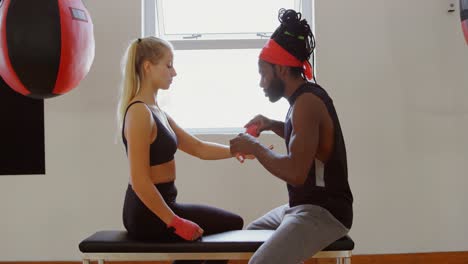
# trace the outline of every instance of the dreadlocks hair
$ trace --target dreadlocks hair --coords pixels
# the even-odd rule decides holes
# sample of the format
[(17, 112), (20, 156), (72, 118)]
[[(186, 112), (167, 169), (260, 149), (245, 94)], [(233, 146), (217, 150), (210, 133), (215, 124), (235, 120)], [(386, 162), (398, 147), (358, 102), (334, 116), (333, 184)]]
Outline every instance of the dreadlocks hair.
[[(299, 60), (302, 61), (309, 60), (313, 55), (315, 48), (315, 38), (308, 23), (305, 19), (301, 20), (302, 14), (294, 10), (281, 8), (278, 14), (278, 18), (281, 24), (272, 35), (270, 39), (273, 39), (282, 47)], [(291, 73), (296, 76), (300, 76), (304, 77), (302, 73), (303, 71), (302, 67), (291, 67)]]

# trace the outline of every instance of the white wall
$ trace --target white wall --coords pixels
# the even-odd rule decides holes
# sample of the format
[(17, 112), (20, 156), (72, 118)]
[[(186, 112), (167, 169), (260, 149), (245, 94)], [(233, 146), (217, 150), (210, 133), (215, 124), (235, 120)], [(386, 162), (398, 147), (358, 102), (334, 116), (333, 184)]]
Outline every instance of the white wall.
[(468, 160), (468, 106), (465, 102), (468, 98), (468, 46), (463, 42), (458, 13), (447, 14), (449, 1), (429, 0), (382, 0), (338, 1), (317, 1), (316, 7), (319, 77), (320, 81), (333, 94), (344, 127), (348, 150), (351, 185), (355, 195), (355, 223), (352, 234), (357, 243), (357, 253), (377, 253), (468, 250), (468, 229), (466, 223), (468, 212), (468, 181), (466, 167)]
[[(463, 40), (457, 14), (449, 15), (446, 11), (449, 1), (429, 0), (398, 0), (318, 1), (316, 5), (319, 81), (333, 96), (339, 112), (347, 143), (351, 186), (355, 196), (355, 221), (351, 234), (356, 242), (356, 254), (468, 250), (468, 233), (465, 222), (468, 215), (468, 195), (464, 189), (468, 182), (464, 168), (468, 160), (468, 107), (464, 102), (468, 97), (467, 83), (468, 49)], [(121, 213), (128, 168), (122, 146), (114, 143), (114, 109), (117, 99), (120, 57), (129, 40), (138, 37), (140, 30), (140, 1), (99, 1), (85, 1), (95, 21), (96, 55), (92, 70), (80, 86), (66, 95), (46, 101), (46, 175), (0, 176), (0, 260), (78, 260), (80, 256), (77, 246), (81, 239), (99, 229), (122, 229)], [(241, 166), (233, 160), (205, 162), (177, 153), (179, 200), (211, 204), (239, 213), (248, 222), (276, 205), (286, 202), (286, 192), (284, 184), (272, 177), (257, 164), (251, 162)], [(267, 144), (274, 144), (278, 151), (284, 152), (284, 143), (270, 134), (261, 139)], [(204, 135), (203, 139), (227, 143), (232, 135)]]

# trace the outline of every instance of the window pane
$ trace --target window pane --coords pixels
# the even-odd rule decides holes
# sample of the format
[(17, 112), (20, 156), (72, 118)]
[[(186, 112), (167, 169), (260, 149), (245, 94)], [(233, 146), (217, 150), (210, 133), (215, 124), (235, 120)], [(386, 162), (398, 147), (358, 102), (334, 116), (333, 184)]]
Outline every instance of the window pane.
[(164, 29), (165, 34), (188, 34), (245, 33), (272, 32), (280, 24), (277, 17), (279, 8), (294, 9), (294, 0), (236, 0), (232, 1), (220, 0), (161, 0), (162, 4)]
[(162, 91), (158, 94), (161, 107), (180, 125), (185, 128), (222, 128), (241, 127), (257, 114), (263, 114), (268, 117), (283, 121), (289, 106), (284, 98), (274, 104), (270, 102), (259, 85), (260, 76), (258, 72), (258, 59), (259, 49), (245, 49), (241, 50), (175, 50), (174, 65), (178, 75), (174, 79), (169, 91)]

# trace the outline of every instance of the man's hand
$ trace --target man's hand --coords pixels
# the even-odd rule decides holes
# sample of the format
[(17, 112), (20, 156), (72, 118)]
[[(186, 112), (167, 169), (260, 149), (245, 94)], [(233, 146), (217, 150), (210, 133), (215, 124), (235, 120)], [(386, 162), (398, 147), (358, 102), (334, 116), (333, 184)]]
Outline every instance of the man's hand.
[(255, 155), (255, 150), (259, 147), (259, 143), (257, 139), (254, 137), (246, 133), (241, 133), (235, 138), (230, 140), (230, 151), (232, 155), (240, 154), (251, 155)]
[[(257, 125), (255, 124), (251, 124), (251, 125), (246, 127), (246, 129), (245, 133), (246, 133), (252, 136), (257, 137), (259, 136), (259, 133), (257, 131)], [(246, 158), (245, 155), (236, 153), (236, 157), (242, 164)], [(249, 154), (247, 159), (254, 159), (254, 156)]]
[(257, 137), (262, 131), (268, 130), (271, 130), (272, 122), (270, 119), (262, 115), (257, 115), (247, 123), (244, 127), (247, 128), (254, 126), (255, 126), (255, 133)]

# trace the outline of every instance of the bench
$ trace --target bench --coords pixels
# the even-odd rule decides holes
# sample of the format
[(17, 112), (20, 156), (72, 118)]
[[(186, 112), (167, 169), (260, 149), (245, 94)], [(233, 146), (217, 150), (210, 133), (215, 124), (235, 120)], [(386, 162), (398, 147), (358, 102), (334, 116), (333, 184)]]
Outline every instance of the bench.
[[(237, 230), (202, 237), (201, 240), (193, 242), (175, 242), (169, 243), (147, 242), (135, 241), (128, 237), (126, 231), (99, 231), (85, 239), (79, 244), (79, 248), (83, 255), (83, 264), (90, 264), (90, 261), (98, 261), (98, 264), (104, 264), (105, 261), (159, 261), (182, 260), (213, 260), (217, 259), (232, 260), (248, 260), (264, 241), (269, 238), (273, 231), (267, 230)], [(335, 258), (337, 264), (350, 264), (352, 252), (354, 248), (354, 242), (349, 236), (345, 236), (327, 247), (313, 256), (311, 258)]]

